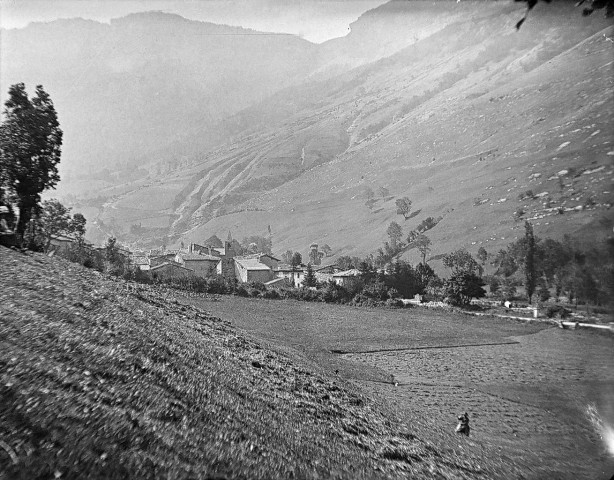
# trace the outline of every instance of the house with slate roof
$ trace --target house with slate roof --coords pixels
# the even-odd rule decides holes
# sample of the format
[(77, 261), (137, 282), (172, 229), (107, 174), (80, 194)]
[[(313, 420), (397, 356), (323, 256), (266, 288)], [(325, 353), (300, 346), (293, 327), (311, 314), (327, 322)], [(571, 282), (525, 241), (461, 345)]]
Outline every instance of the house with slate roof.
[(347, 287), (352, 285), (359, 281), (361, 274), (359, 270), (355, 269), (351, 269), (345, 271), (334, 273), (332, 277), (335, 283), (341, 286)]
[(163, 254), (150, 256), (149, 261), (150, 259), (150, 266), (153, 267), (166, 263), (170, 262), (174, 262), (176, 255), (176, 253), (167, 253)]
[(190, 253), (178, 253), (175, 257), (175, 261), (184, 267), (192, 270), (197, 276), (205, 278), (213, 274), (218, 273), (217, 268), (221, 261), (221, 257), (206, 254)]
[(165, 280), (170, 279), (185, 278), (189, 277), (194, 276), (194, 271), (179, 264), (174, 262), (168, 262), (150, 268), (149, 272), (154, 280)]
[(241, 282), (259, 282), (266, 283), (274, 278), (273, 270), (266, 264), (259, 261), (259, 257), (235, 257), (234, 259), (236, 279)]
[(274, 271), (275, 276), (278, 278), (283, 278), (287, 279), (290, 284), (296, 287), (301, 287), (305, 278), (305, 265), (297, 266), (293, 266), (286, 264), (280, 264)]

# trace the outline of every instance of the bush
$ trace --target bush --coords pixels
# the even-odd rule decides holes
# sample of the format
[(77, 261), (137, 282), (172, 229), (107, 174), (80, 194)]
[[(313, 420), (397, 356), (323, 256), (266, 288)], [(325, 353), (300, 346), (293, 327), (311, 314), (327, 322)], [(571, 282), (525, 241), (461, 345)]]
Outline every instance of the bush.
[(334, 282), (330, 280), (321, 291), (321, 295), (322, 301), (329, 303), (345, 303), (351, 298), (347, 290), (342, 286), (338, 285)]
[(250, 282), (247, 284), (250, 289), (254, 289), (263, 292), (261, 291), (266, 291), (266, 287), (262, 282), (254, 281), (255, 282)]
[(386, 286), (383, 282), (378, 281), (366, 284), (359, 294), (376, 300), (383, 301), (389, 298), (388, 295), (388, 290)]
[(280, 299), (281, 295), (279, 291), (275, 290), (267, 290), (262, 293), (262, 298), (271, 299)]
[(299, 297), (300, 300), (307, 301), (320, 301), (321, 297), (320, 298), (320, 294), (317, 290), (313, 290), (306, 288), (302, 288), (297, 290)]
[(238, 296), (245, 297), (249, 297), (249, 293), (245, 287), (241, 285), (236, 288), (235, 293)]
[(249, 296), (254, 297), (252, 298), (257, 298), (261, 297), (263, 292), (255, 288), (249, 288), (248, 290)]
[(404, 303), (399, 299), (393, 298), (388, 298), (385, 303), (387, 307), (394, 308), (402, 308), (404, 307)]
[(452, 275), (445, 283), (445, 289), (448, 300), (449, 303), (456, 306), (465, 306), (469, 305), (472, 298), (481, 298), (485, 296), (485, 291), (482, 287), (484, 284), (483, 280), (478, 276), (472, 273), (462, 271)]
[(558, 317), (562, 319), (567, 318), (570, 314), (571, 312), (560, 305), (552, 305), (547, 308), (546, 315), (549, 319), (550, 318)]
[(207, 278), (207, 282), (206, 293), (220, 294), (229, 293), (234, 290), (234, 284), (230, 284), (228, 279), (220, 275), (214, 275)]
[(366, 307), (376, 307), (384, 305), (385, 303), (372, 298), (361, 293), (355, 295), (351, 302), (352, 305)]
[(549, 290), (543, 283), (538, 290), (539, 299), (543, 302), (544, 302), (548, 301), (551, 297), (551, 295)]

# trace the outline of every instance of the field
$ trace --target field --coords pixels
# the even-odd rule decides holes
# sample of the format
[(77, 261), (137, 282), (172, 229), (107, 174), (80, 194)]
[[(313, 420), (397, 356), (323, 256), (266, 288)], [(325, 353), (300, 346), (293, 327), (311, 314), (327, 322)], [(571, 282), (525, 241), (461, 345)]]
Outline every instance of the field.
[[(0, 480), (18, 478), (191, 478), (214, 479), (334, 478), (343, 479), (409, 478), (517, 478), (610, 478), (614, 464), (583, 412), (593, 402), (603, 418), (611, 421), (614, 353), (612, 336), (556, 329), (545, 325), (420, 309), (376, 310), (312, 303), (206, 296), (182, 296), (182, 292), (128, 283), (62, 260), (37, 254), (24, 255), (0, 247), (0, 429)], [(453, 434), (457, 414), (468, 411), (473, 429), (470, 439)]]
[(388, 479), (395, 478), (480, 479), (505, 477), (522, 478), (520, 471), (507, 461), (435, 445), (416, 436), (417, 430), (376, 397), (366, 397), (358, 387), (289, 349), (272, 349), (223, 320), (209, 316), (198, 308), (178, 303), (176, 292), (130, 284), (61, 260), (36, 254), (25, 255), (0, 248), (0, 479), (212, 479)]
[[(420, 436), (444, 447), (457, 444), (460, 451), (508, 461), (519, 468), (527, 478), (610, 478), (614, 469), (614, 458), (609, 456), (587, 416), (587, 405), (594, 404), (604, 417), (614, 421), (614, 344), (612, 336), (582, 331), (568, 331), (540, 324), (465, 315), (419, 308), (404, 310), (367, 309), (311, 303), (222, 297), (211, 300), (187, 300), (282, 349), (296, 349), (325, 368), (352, 380), (373, 397), (385, 399)], [(453, 437), (456, 416), (465, 411), (469, 413), (473, 430), (469, 442), (462, 442)]]

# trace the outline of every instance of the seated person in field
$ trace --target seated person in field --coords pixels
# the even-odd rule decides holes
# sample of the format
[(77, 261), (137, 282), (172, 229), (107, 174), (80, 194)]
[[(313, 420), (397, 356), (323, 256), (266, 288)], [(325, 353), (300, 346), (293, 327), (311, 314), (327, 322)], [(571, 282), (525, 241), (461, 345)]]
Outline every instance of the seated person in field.
[(455, 432), (458, 433), (465, 434), (463, 435), (469, 436), (470, 432), (469, 421), (468, 413), (466, 412), (463, 414), (458, 416), (458, 420), (459, 422), (456, 428)]

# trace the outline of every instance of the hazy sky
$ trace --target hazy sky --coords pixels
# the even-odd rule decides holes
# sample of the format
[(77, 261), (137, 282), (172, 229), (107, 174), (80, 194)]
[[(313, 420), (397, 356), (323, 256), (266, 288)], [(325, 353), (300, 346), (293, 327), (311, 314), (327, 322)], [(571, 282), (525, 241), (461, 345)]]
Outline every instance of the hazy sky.
[(347, 34), (349, 30), (349, 24), (360, 16), (363, 12), (386, 2), (386, 0), (0, 0), (0, 27), (5, 28), (21, 28), (33, 21), (49, 21), (59, 18), (70, 18), (79, 17), (107, 22), (111, 19), (135, 12), (153, 10), (175, 13), (190, 19), (245, 27), (263, 31), (290, 33), (300, 35), (306, 39), (317, 43)]

